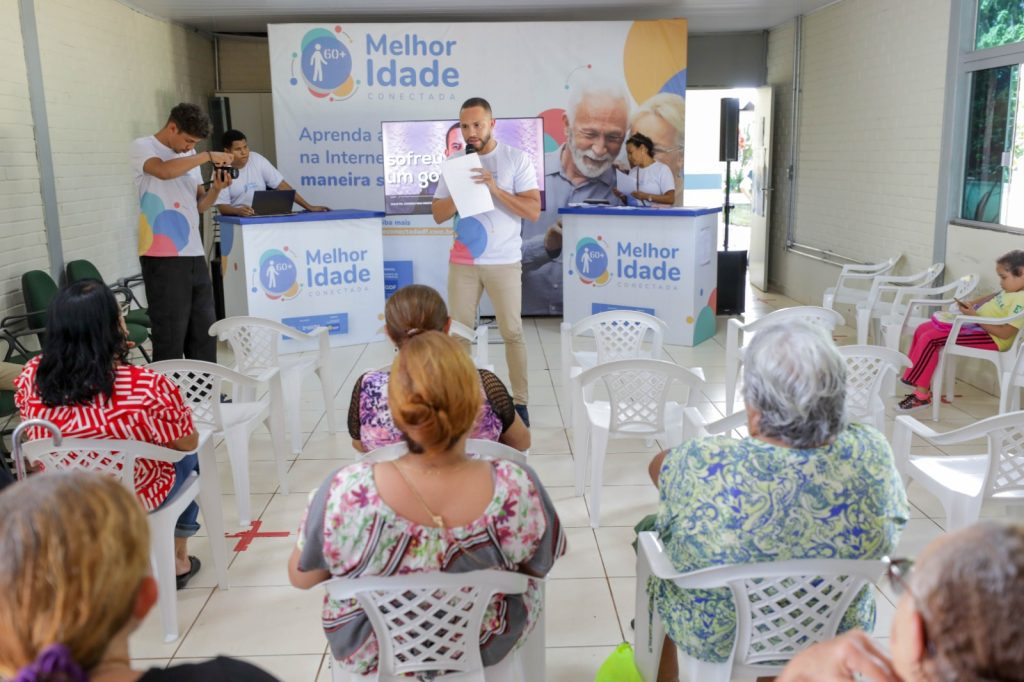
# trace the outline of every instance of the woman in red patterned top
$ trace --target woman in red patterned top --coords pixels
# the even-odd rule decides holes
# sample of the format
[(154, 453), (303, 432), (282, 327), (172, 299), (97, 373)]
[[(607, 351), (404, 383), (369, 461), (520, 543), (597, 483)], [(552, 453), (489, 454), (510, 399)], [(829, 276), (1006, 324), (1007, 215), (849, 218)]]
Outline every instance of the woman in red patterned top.
[[(55, 423), (64, 437), (138, 440), (185, 452), (195, 452), (199, 441), (190, 412), (176, 386), (167, 376), (127, 363), (129, 348), (125, 325), (113, 293), (106, 285), (93, 279), (76, 282), (56, 294), (49, 307), (42, 354), (29, 362), (17, 380), (16, 402), (23, 420), (39, 418)], [(161, 507), (198, 466), (196, 454), (190, 454), (175, 464), (139, 458), (135, 471), (135, 491), (140, 501), (148, 512)], [(187, 554), (187, 539), (198, 531), (198, 506), (193, 501), (178, 519), (175, 533), (176, 565), (180, 590), (199, 569), (199, 559)], [(47, 437), (43, 429), (29, 429), (29, 439)]]

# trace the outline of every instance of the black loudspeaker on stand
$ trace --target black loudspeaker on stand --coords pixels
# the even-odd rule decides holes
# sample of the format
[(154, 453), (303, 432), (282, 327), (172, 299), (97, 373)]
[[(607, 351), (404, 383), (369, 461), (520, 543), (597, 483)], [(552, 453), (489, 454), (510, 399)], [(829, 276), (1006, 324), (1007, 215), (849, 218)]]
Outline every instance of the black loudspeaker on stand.
[(723, 210), (724, 222), (723, 250), (718, 252), (717, 289), (717, 313), (730, 315), (743, 313), (745, 309), (745, 288), (747, 264), (747, 250), (729, 251), (730, 210), (731, 212), (730, 190), (731, 162), (739, 160), (739, 100), (735, 98), (722, 98), (720, 116), (720, 161), (726, 162), (725, 194)]

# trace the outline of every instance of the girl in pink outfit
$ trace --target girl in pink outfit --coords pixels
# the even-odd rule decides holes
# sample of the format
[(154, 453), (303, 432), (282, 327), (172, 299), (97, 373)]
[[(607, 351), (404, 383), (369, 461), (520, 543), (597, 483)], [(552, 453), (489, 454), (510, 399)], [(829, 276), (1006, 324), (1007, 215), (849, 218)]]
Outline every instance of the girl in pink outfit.
[[(915, 331), (909, 354), (913, 365), (903, 373), (902, 382), (916, 389), (898, 404), (897, 411), (910, 412), (929, 407), (932, 399), (930, 387), (939, 356), (951, 330), (951, 326), (933, 319), (921, 324)], [(960, 315), (994, 318), (1007, 318), (1024, 311), (1024, 250), (1012, 250), (996, 260), (996, 272), (1000, 282), (1001, 291), (970, 301), (958, 301)], [(1010, 348), (1018, 331), (1024, 324), (1024, 318), (1004, 324), (971, 324), (962, 326), (956, 341), (957, 345), (1003, 351)]]

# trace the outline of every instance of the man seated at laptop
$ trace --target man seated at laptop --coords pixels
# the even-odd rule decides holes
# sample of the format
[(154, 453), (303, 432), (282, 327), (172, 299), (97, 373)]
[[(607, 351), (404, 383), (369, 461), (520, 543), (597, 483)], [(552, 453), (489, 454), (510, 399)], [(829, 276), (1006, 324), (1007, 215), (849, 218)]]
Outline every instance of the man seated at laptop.
[[(254, 192), (270, 189), (285, 190), (293, 189), (284, 179), (282, 175), (265, 157), (249, 149), (246, 137), (241, 131), (232, 129), (225, 132), (222, 137), (222, 148), (233, 155), (232, 166), (238, 170), (238, 178), (233, 180), (230, 186), (221, 191), (216, 202), (217, 209), (224, 215), (254, 216), (252, 205)], [(329, 211), (328, 207), (309, 204), (297, 191), (294, 200), (307, 211)]]

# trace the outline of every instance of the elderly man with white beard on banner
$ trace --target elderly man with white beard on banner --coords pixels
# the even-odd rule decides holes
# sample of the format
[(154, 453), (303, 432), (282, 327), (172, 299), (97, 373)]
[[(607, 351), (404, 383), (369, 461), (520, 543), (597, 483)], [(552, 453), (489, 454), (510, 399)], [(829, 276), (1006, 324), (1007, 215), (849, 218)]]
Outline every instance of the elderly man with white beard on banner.
[(613, 193), (615, 186), (615, 171), (613, 164), (620, 152), (625, 138), (629, 116), (630, 100), (623, 84), (587, 74), (574, 83), (563, 119), (566, 130), (566, 141), (558, 150), (545, 154), (545, 206), (538, 221), (523, 223), (523, 315), (562, 315), (563, 306), (562, 267), (561, 257), (562, 237), (558, 209), (590, 199), (620, 203)]

